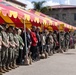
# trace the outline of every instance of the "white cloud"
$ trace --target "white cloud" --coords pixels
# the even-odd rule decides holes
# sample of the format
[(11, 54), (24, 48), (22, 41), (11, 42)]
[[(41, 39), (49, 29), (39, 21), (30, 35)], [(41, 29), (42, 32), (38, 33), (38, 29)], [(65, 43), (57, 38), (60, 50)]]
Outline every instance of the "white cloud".
[[(46, 1), (46, 3), (45, 2), (43, 6), (52, 6), (52, 5), (60, 5), (60, 2), (56, 2), (55, 0), (45, 0)], [(32, 9), (33, 8), (33, 4), (31, 3), (31, 1), (28, 0), (16, 0), (24, 3), (27, 4), (27, 6), (26, 9)], [(63, 0), (62, 2), (65, 4), (68, 4), (68, 5), (71, 4), (71, 5), (76, 5), (76, 0)], [(36, 1), (43, 1), (43, 0), (36, 0)], [(35, 0), (34, 0), (35, 1)]]
[(65, 2), (63, 3), (70, 5), (70, 3), (71, 5), (70, 0), (65, 0)]
[(16, 0), (24, 3), (27, 5), (26, 8), (27, 9), (32, 9), (33, 7), (33, 5), (30, 1), (26, 0)]
[(48, 0), (48, 2), (47, 0), (45, 4), (44, 2), (44, 6), (50, 6), (55, 5), (59, 5), (61, 3), (55, 2), (52, 0)]
[(23, 3), (27, 1), (25, 0), (16, 0), (22, 2), (23, 2)]
[[(33, 3), (32, 5), (31, 1), (25, 0), (16, 0), (22, 2), (26, 4), (27, 4), (26, 10), (27, 9), (32, 9), (33, 7)], [(47, 0), (46, 3), (43, 4), (43, 6), (50, 6), (54, 5), (58, 5), (61, 4), (52, 0)]]
[(72, 5), (76, 5), (76, 0), (70, 0), (70, 2)]
[(33, 4), (29, 1), (26, 0), (27, 7), (25, 8), (27, 9), (32, 9), (33, 8)]

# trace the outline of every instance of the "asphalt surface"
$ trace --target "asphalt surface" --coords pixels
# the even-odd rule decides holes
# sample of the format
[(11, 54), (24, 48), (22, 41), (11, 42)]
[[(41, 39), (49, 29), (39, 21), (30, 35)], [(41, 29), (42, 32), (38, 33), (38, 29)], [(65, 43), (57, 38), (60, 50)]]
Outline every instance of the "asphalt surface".
[(59, 53), (55, 54), (54, 55), (49, 57), (50, 58), (44, 59), (42, 61), (42, 59), (39, 61), (33, 63), (32, 65), (28, 66), (21, 66), (13, 70), (11, 70), (11, 71), (4, 74), (2, 75), (76, 75), (76, 50), (74, 49), (70, 50), (69, 51), (62, 54), (63, 53)]

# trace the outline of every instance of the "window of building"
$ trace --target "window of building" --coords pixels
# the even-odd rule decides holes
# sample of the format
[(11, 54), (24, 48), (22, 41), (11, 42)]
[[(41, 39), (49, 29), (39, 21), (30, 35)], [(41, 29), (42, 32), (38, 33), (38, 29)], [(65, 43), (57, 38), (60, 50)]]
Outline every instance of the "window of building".
[(55, 18), (58, 19), (59, 19), (59, 14), (56, 14)]
[(66, 20), (66, 14), (62, 14), (62, 19), (65, 20)]
[(76, 20), (76, 13), (74, 13), (74, 20)]

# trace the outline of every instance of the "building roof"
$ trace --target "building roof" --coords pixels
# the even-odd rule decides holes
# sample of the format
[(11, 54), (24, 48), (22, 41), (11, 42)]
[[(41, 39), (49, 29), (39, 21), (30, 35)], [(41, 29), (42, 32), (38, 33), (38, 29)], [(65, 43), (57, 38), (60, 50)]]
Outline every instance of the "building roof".
[(64, 8), (62, 9), (72, 8), (76, 8), (76, 5), (55, 5), (53, 6), (49, 6), (53, 9), (59, 9)]
[(26, 4), (16, 0), (7, 0), (5, 1), (9, 1), (22, 6), (25, 7), (26, 7)]

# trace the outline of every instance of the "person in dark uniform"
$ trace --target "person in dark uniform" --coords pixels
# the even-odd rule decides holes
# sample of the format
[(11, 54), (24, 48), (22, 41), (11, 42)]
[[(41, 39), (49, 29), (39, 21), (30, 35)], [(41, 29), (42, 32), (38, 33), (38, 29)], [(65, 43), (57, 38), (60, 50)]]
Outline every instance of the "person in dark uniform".
[(57, 31), (54, 31), (53, 35), (54, 43), (54, 47), (53, 45), (54, 52), (52, 53), (56, 53), (57, 52), (57, 48), (59, 44), (58, 43), (57, 35)]
[(25, 32), (23, 28), (20, 28), (21, 32), (21, 34), (20, 35), (23, 41), (24, 45), (23, 50), (23, 52), (22, 55), (23, 53), (22, 58), (25, 59), (26, 53), (26, 48), (25, 37)]
[(57, 35), (57, 39), (56, 48), (55, 48), (57, 53), (61, 52), (60, 51), (60, 43), (58, 42), (60, 42), (59, 38), (60, 40), (59, 36), (60, 38), (59, 33), (60, 35), (59, 31), (56, 31)]
[(30, 52), (30, 50), (32, 42), (30, 32), (31, 34), (31, 30), (27, 28), (26, 34), (27, 42), (27, 48), (29, 54)]
[(38, 57), (38, 61), (40, 59), (39, 56), (41, 48), (41, 43), (40, 32), (40, 27), (37, 27), (36, 30), (36, 34), (38, 42), (37, 45), (37, 49)]

